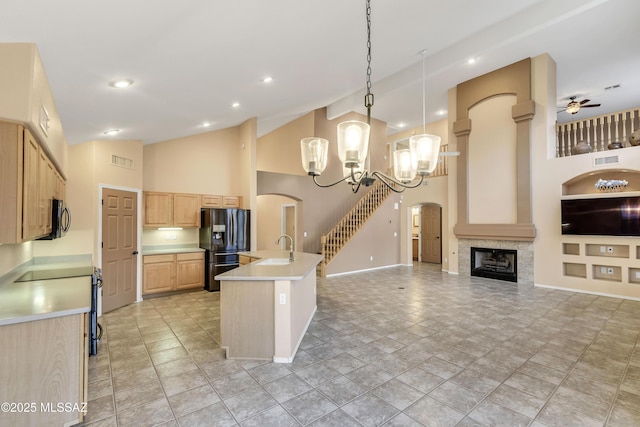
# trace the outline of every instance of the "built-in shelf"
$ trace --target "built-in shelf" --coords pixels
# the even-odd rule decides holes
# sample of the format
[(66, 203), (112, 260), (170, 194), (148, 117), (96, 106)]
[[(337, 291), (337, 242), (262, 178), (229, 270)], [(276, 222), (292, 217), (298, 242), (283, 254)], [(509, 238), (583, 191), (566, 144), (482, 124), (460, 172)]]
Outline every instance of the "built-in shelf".
[(605, 257), (622, 258), (629, 258), (629, 245), (599, 244), (586, 244), (586, 255), (591, 256)]
[(572, 263), (563, 263), (564, 275), (572, 277), (585, 278), (587, 277), (587, 273), (586, 264)]
[(577, 243), (563, 243), (563, 254), (570, 255), (580, 255), (580, 245)]
[(622, 282), (622, 268), (618, 266), (604, 265), (598, 265), (596, 264), (592, 266), (593, 270), (593, 278), (595, 279), (611, 281), (618, 282)]

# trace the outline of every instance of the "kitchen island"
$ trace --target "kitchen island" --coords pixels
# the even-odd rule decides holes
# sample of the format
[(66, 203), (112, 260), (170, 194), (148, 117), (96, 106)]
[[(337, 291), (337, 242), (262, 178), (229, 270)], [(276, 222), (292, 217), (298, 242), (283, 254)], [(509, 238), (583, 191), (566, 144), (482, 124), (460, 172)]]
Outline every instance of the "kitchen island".
[(271, 360), (278, 363), (289, 363), (293, 361), (298, 348), (316, 310), (316, 266), (322, 259), (322, 255), (298, 252), (294, 252), (294, 261), (289, 263), (289, 252), (280, 250), (243, 252), (238, 254), (257, 260), (216, 276), (215, 280), (220, 280), (221, 347), (225, 348), (227, 358)]

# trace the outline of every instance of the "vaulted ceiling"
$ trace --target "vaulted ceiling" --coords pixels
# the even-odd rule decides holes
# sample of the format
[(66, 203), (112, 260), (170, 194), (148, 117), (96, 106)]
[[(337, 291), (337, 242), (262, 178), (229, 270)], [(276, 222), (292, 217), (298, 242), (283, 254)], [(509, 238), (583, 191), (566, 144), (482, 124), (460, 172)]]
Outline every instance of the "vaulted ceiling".
[[(32, 42), (38, 45), (69, 144), (107, 138), (142, 139), (146, 144), (235, 125), (257, 116), (259, 136), (313, 109), (326, 106), (331, 116), (354, 110), (362, 112), (366, 67), (365, 0), (274, 0), (270, 1), (170, 0), (112, 0), (106, 3), (81, 0), (3, 0), (0, 4), (0, 42)], [(599, 108), (584, 109), (577, 114), (559, 113), (559, 122), (636, 107), (640, 105), (640, 24), (640, 2), (633, 0), (372, 0), (372, 90), (376, 100), (371, 115), (389, 123), (389, 134), (422, 124), (422, 50), (426, 77), (426, 120), (430, 122), (446, 116), (447, 90), (462, 82), (527, 57), (548, 53), (557, 63), (557, 104), (564, 107), (572, 96), (602, 104)], [(113, 88), (108, 82), (129, 78), (134, 84), (126, 89)], [(120, 129), (114, 137), (103, 135), (107, 129)], [(269, 84), (262, 81), (267, 75), (273, 79)]]

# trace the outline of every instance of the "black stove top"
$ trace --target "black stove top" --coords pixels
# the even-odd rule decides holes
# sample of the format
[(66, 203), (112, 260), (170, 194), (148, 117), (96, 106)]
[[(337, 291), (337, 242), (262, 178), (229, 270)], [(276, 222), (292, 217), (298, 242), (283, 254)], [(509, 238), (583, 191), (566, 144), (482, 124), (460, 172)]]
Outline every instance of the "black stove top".
[(58, 269), (40, 270), (36, 270), (28, 271), (16, 280), (15, 282), (22, 282), (57, 279), (66, 278), (87, 276), (91, 276), (94, 272), (93, 266), (88, 266), (86, 267), (62, 268)]

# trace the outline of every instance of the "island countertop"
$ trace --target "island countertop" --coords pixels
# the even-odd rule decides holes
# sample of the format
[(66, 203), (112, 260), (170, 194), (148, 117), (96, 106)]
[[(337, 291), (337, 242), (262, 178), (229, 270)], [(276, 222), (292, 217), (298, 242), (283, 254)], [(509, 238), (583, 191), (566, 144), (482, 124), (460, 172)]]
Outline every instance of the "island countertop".
[[(290, 263), (282, 265), (261, 265), (259, 260), (228, 271), (215, 276), (215, 280), (228, 280), (232, 281), (255, 280), (287, 280), (292, 281), (301, 280), (311, 272), (323, 258), (321, 254), (315, 254), (300, 252), (294, 252), (294, 261)], [(263, 260), (271, 258), (285, 259), (289, 259), (289, 252), (281, 250), (264, 250), (260, 251), (239, 252), (239, 255), (244, 255), (254, 258), (259, 258)]]

